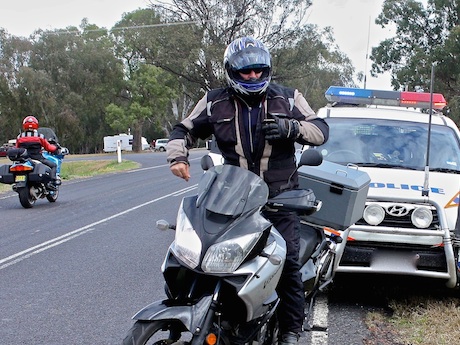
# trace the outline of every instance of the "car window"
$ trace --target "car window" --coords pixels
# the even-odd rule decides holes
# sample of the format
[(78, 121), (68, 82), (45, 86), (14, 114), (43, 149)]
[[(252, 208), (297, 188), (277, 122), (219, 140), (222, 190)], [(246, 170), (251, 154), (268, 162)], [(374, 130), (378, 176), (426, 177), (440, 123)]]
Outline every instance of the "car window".
[[(423, 170), (426, 164), (426, 158), (428, 134), (428, 125), (409, 122), (373, 119), (341, 118), (326, 118), (330, 128), (329, 141), (319, 147), (324, 159), (341, 164), (352, 163), (359, 165), (373, 165), (398, 167), (410, 169)], [(433, 125), (431, 131), (430, 154), (430, 170), (452, 170), (460, 173), (460, 144), (454, 131), (446, 126)]]

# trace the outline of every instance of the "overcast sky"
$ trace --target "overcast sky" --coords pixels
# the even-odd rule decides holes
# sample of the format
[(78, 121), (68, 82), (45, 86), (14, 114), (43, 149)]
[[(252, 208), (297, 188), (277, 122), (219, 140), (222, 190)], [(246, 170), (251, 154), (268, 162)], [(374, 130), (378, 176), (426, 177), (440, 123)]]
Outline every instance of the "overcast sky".
[[(81, 0), (77, 1), (61, 0), (24, 0), (20, 1), (8, 0), (0, 0), (0, 27), (5, 28), (9, 34), (27, 37), (36, 29), (60, 29), (69, 26), (79, 26), (83, 18), (88, 18), (90, 23), (110, 29), (116, 22), (120, 20), (123, 13), (130, 12), (139, 8), (145, 8), (148, 4), (148, 0)], [(392, 36), (392, 32), (381, 28), (374, 24), (375, 19), (381, 11), (383, 0), (313, 0), (313, 5), (308, 11), (309, 21), (322, 27), (329, 26), (333, 27), (336, 41), (340, 48), (352, 61), (357, 71), (370, 70), (371, 60), (366, 61), (367, 48), (375, 46), (386, 37)], [(367, 72), (367, 88), (391, 90), (389, 75), (372, 78)]]

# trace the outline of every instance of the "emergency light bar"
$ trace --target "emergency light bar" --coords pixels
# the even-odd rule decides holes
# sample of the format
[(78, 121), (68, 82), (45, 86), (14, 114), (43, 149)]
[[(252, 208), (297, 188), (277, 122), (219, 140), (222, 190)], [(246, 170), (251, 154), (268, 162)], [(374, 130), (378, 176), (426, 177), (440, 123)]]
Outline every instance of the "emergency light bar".
[[(359, 104), (376, 105), (391, 106), (408, 107), (428, 109), (430, 108), (431, 93), (388, 91), (364, 89), (335, 86), (330, 86), (325, 94), (326, 99), (331, 102), (336, 102), (350, 104)], [(438, 93), (433, 93), (433, 98), (432, 105), (433, 109), (443, 109), (447, 104), (447, 103), (443, 95)]]

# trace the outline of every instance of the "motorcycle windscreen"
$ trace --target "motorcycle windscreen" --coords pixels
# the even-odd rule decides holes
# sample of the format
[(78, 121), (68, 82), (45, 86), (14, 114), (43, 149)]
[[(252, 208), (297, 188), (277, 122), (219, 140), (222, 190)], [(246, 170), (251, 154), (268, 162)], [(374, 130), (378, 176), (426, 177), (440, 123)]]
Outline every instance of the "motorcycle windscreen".
[(38, 133), (43, 134), (46, 139), (50, 141), (58, 142), (58, 138), (53, 129), (46, 127), (41, 127), (37, 129)]
[(198, 197), (196, 203), (197, 207), (204, 207), (211, 212), (227, 216), (237, 216), (250, 210), (261, 207), (267, 202), (268, 194), (268, 187), (264, 181), (257, 175), (245, 169), (236, 166), (228, 165), (221, 165), (210, 168), (203, 176), (198, 185)]

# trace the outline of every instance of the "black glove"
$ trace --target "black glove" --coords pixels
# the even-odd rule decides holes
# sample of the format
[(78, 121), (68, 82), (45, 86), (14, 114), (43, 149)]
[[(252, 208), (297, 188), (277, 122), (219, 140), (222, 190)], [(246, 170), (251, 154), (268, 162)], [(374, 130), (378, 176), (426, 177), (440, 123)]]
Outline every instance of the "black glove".
[(274, 121), (264, 121), (262, 125), (262, 129), (265, 133), (265, 140), (275, 140), (286, 139), (295, 140), (300, 136), (299, 129), (299, 123), (297, 120), (284, 118), (274, 117)]
[(61, 154), (61, 150), (62, 149), (58, 148), (54, 151), (54, 155), (60, 155)]

